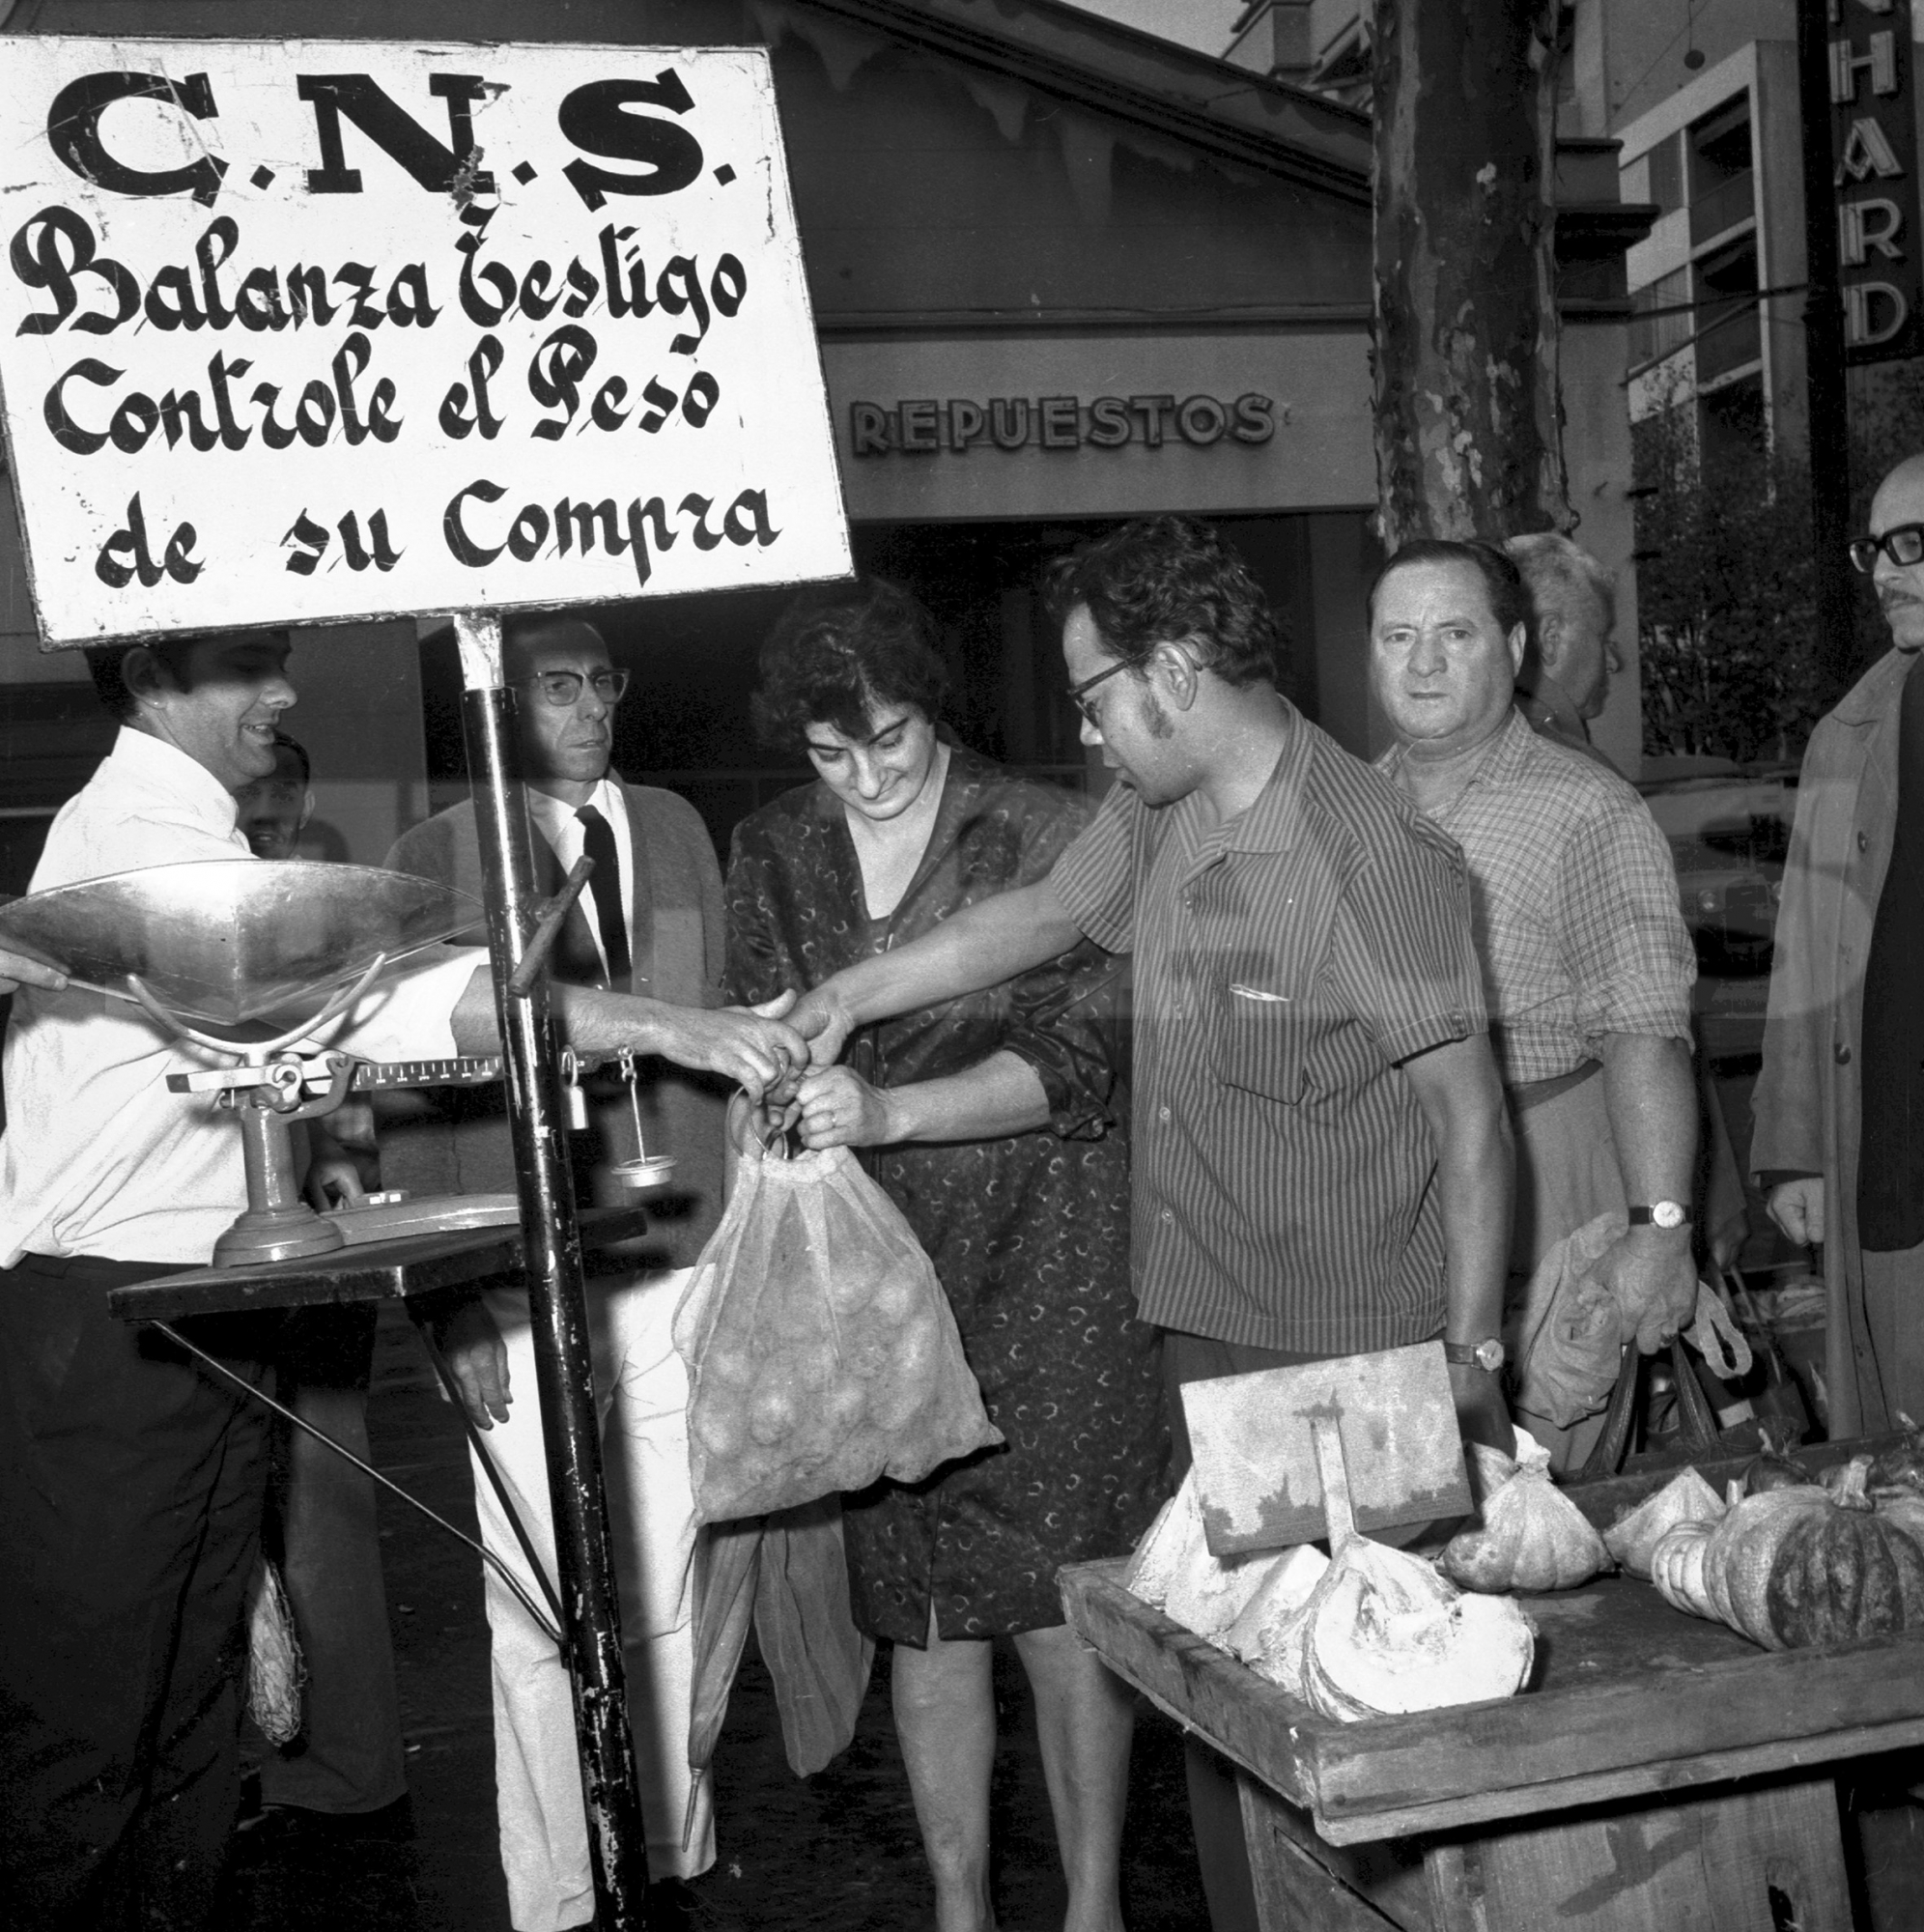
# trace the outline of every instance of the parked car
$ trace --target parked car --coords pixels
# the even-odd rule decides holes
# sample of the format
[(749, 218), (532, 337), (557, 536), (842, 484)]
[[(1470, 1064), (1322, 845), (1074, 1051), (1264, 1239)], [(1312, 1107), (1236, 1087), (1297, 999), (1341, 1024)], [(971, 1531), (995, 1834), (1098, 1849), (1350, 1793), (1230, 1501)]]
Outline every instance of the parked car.
[(1646, 758), (1638, 787), (1670, 842), (1677, 868), (1683, 915), (1696, 946), (1701, 972), (1718, 977), (1746, 977), (1768, 973), (1775, 920), (1796, 801), (1797, 768), (1790, 763), (1745, 764), (1705, 757)]

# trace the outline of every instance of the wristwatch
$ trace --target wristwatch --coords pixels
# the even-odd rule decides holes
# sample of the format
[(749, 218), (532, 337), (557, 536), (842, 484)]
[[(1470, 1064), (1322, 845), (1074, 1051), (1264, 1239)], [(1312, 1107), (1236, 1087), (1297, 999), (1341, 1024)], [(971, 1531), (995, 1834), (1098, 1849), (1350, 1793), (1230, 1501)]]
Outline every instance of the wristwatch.
[(1474, 1366), (1493, 1375), (1502, 1368), (1506, 1359), (1505, 1346), (1500, 1339), (1492, 1337), (1474, 1344), (1444, 1342), (1443, 1347), (1447, 1363), (1458, 1366)]
[(1649, 1205), (1631, 1205), (1627, 1212), (1630, 1226), (1650, 1225), (1665, 1231), (1674, 1231), (1687, 1225), (1690, 1219), (1689, 1211), (1684, 1205), (1672, 1200), (1659, 1200)]

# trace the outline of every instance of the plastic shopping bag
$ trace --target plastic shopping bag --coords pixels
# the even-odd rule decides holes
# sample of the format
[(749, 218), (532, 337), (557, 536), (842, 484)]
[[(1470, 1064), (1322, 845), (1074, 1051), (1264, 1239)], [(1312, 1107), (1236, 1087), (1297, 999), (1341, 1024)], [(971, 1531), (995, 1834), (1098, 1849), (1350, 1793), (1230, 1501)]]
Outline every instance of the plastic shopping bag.
[[(875, 1644), (853, 1624), (838, 1498), (828, 1497), (776, 1517), (707, 1525), (698, 1535), (694, 1564), (693, 1689), (688, 1755), (691, 1768), (699, 1775), (712, 1761), (751, 1621), (774, 1688), (788, 1763), (799, 1777), (823, 1770), (852, 1741), (870, 1673)], [(692, 1836), (697, 1791), (692, 1788), (683, 1834), (685, 1848)]]
[(731, 1198), (676, 1313), (673, 1339), (689, 1369), (691, 1464), (697, 1523), (773, 1513), (835, 1492), (861, 1490), (881, 1475), (915, 1483), (944, 1463), (1003, 1441), (987, 1417), (943, 1290), (904, 1217), (844, 1148), (789, 1157), (743, 1155)]

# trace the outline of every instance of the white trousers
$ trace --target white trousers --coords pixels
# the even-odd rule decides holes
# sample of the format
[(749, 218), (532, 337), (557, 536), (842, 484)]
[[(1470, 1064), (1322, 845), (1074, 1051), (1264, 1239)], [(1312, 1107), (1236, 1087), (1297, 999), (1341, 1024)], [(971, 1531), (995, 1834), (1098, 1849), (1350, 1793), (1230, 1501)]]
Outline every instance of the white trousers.
[[(704, 1773), (686, 1851), (681, 1840), (693, 1782), (686, 1758), (693, 1691), (692, 1570), (694, 1531), (686, 1425), (687, 1377), (670, 1336), (673, 1312), (691, 1274), (685, 1270), (590, 1282), (587, 1293), (597, 1403), (620, 1605), (627, 1689), (651, 1878), (695, 1876), (715, 1861), (712, 1789)], [(486, 1608), (491, 1628), (498, 1827), (513, 1926), (520, 1932), (557, 1932), (590, 1921), (594, 1901), (569, 1678), (556, 1650), (489, 1566), (484, 1570)], [(496, 1290), (486, 1298), (507, 1347), (511, 1399), (509, 1419), (482, 1436), (520, 1517), (553, 1577), (553, 1535), (526, 1294)], [(541, 1603), (516, 1538), (485, 1471), (475, 1466), (475, 1493), (482, 1540)]]

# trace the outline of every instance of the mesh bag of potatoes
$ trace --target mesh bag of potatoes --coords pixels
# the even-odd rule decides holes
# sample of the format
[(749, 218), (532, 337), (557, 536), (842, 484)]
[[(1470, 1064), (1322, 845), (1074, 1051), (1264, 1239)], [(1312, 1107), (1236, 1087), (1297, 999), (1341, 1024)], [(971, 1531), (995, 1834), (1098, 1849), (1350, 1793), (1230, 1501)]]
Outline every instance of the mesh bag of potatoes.
[(844, 1148), (791, 1156), (744, 1154), (731, 1198), (676, 1312), (673, 1335), (690, 1374), (689, 1436), (696, 1521), (709, 1522), (768, 1514), (889, 1477), (914, 1483), (944, 1463), (1000, 1443), (1003, 1435), (988, 1420), (948, 1304), (930, 1263), (901, 1213)]

